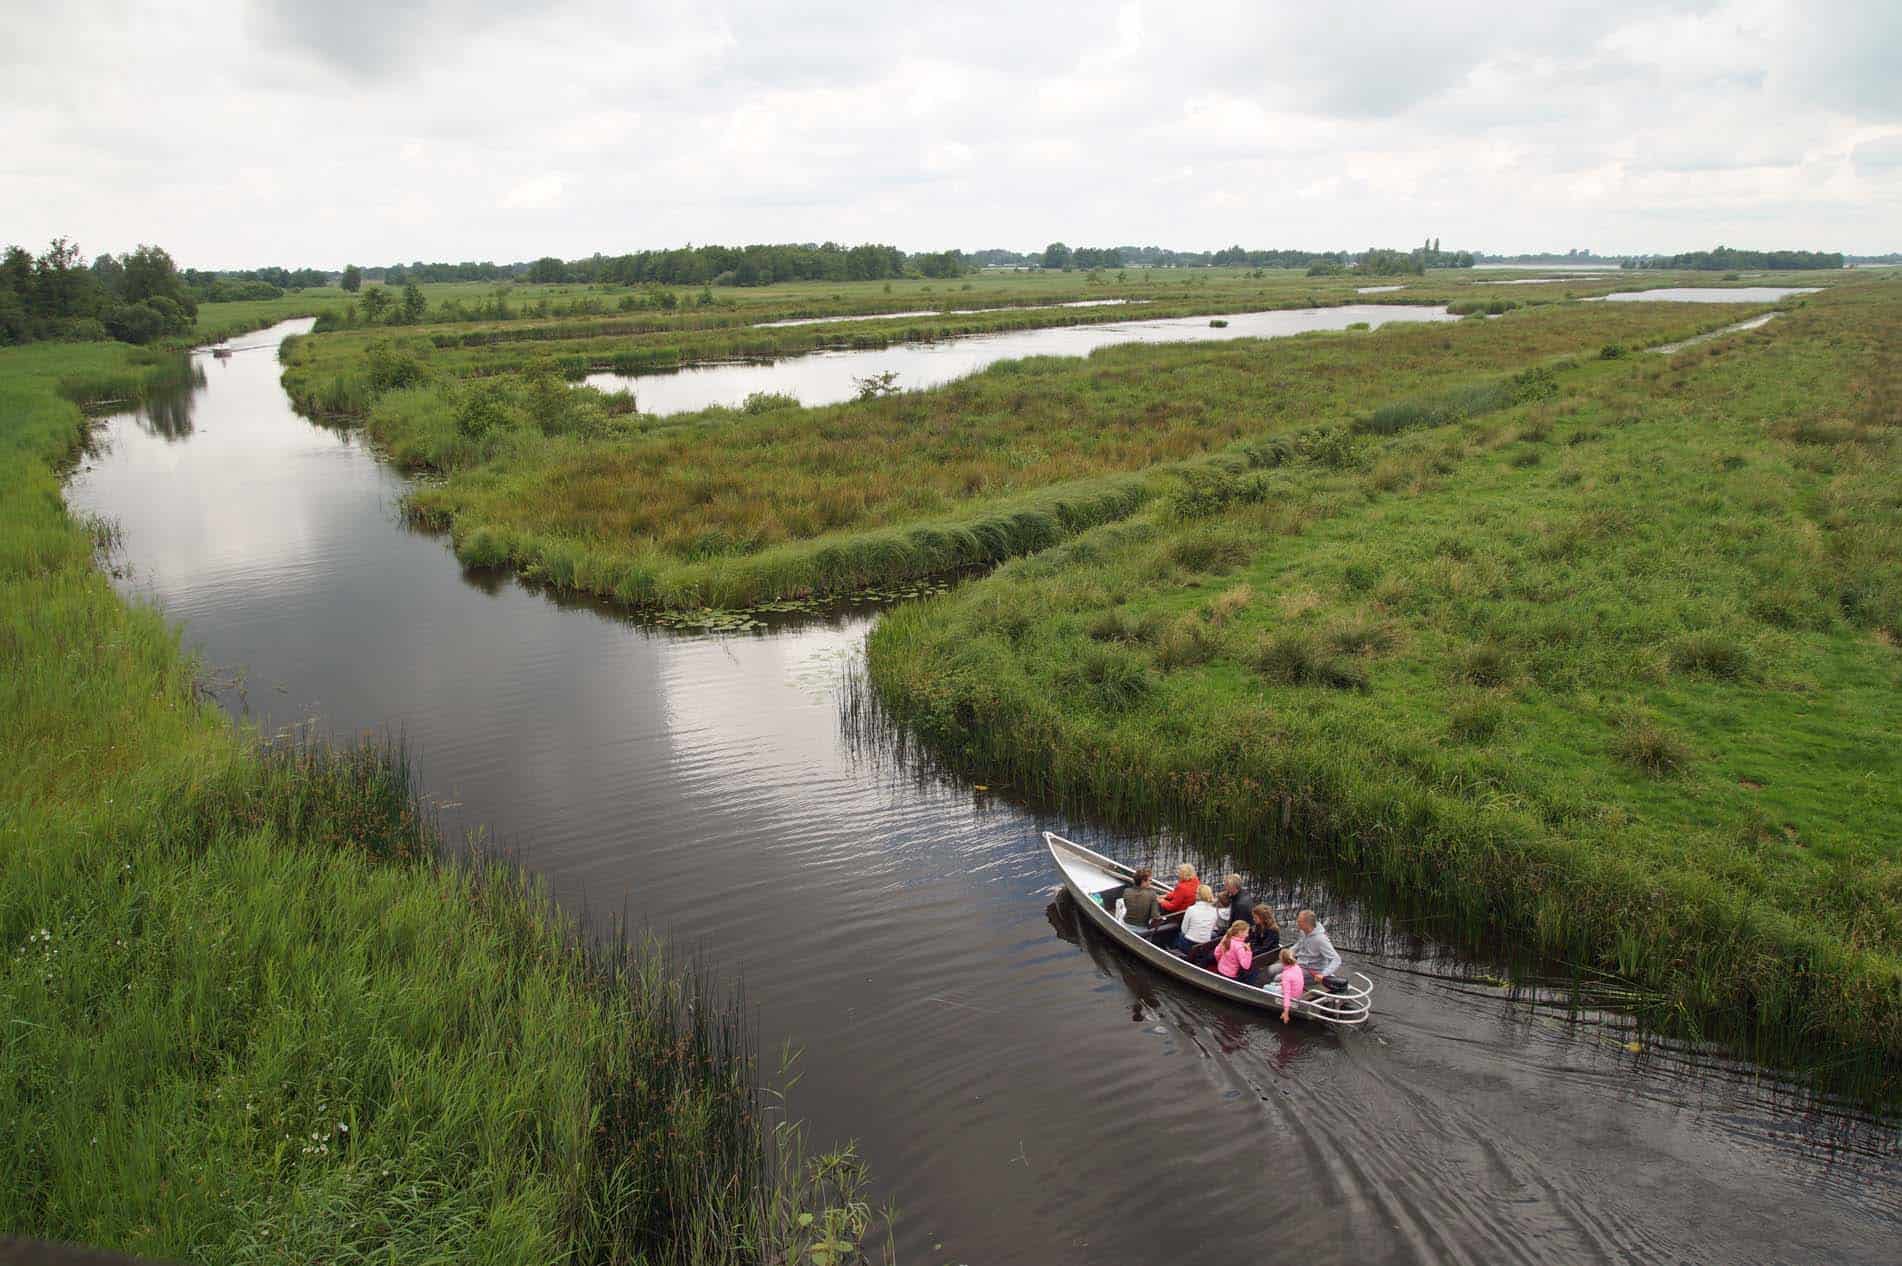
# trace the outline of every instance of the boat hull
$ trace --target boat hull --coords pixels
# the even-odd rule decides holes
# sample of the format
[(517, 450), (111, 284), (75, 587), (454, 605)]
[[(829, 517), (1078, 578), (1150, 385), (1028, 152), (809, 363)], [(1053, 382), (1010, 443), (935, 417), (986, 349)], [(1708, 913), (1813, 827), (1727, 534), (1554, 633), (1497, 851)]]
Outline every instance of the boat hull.
[[(1278, 986), (1252, 986), (1191, 964), (1127, 928), (1094, 894), (1132, 879), (1130, 868), (1047, 831), (1043, 833), (1067, 892), (1085, 916), (1109, 938), (1161, 972), (1187, 984), (1247, 1007), (1278, 1012), (1284, 1003)], [(1293, 1002), (1293, 1013), (1335, 1024), (1358, 1025), (1368, 1018), (1372, 982), (1362, 974), (1354, 973), (1350, 989), (1342, 993), (1315, 993)]]

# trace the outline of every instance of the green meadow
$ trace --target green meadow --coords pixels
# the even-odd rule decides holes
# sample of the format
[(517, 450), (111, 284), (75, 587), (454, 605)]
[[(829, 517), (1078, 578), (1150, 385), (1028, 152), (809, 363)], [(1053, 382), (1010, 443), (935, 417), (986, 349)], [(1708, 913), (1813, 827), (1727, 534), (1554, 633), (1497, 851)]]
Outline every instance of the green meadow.
[(285, 382), (308, 408), (356, 417), (389, 458), (425, 474), (407, 503), (415, 520), (450, 532), (461, 558), (650, 609), (730, 608), (900, 586), (949, 571), (994, 571), (884, 617), (870, 642), (870, 678), (889, 711), (941, 757), (1011, 785), (1131, 818), (1185, 822), (1237, 845), (1255, 865), (1313, 867), (1406, 895), (1457, 940), (1504, 942), (1572, 968), (1596, 990), (1679, 1030), (1742, 1038), (1776, 1059), (1819, 1050), (1889, 1068), (1902, 1049), (1902, 780), (1895, 749), (1902, 599), (1895, 351), (1902, 295), (1889, 275), (1776, 277), (1829, 288), (1786, 304), (1771, 324), (1662, 354), (1646, 350), (1724, 328), (1763, 306), (1576, 303), (1615, 289), (1685, 282), (1683, 276), (1618, 274), (1498, 288), (1468, 274), (1407, 279), (1405, 291), (1362, 297), (1340, 279), (1214, 270), (1201, 278), (979, 278), (985, 296), (1060, 301), (1125, 292), (1164, 313), (1434, 297), (1470, 319), (1272, 340), (1105, 348), (1084, 359), (1027, 358), (936, 389), (809, 409), (781, 396), (668, 418), (641, 414), (634, 394), (571, 388), (564, 381), (603, 364), (672, 363), (1129, 315), (1126, 310), (1005, 305), (949, 325), (944, 315), (748, 330), (751, 319), (931, 307), (889, 286), (764, 288), (745, 312), (697, 307), (322, 333), (287, 349)]
[[(1006, 363), (938, 389), (808, 409), (782, 397), (760, 397), (743, 407), (661, 418), (641, 414), (624, 395), (567, 387), (553, 370), (462, 379), (434, 360), (374, 352), (369, 368), (387, 384), (365, 416), (364, 429), (397, 463), (443, 475), (417, 487), (407, 504), (417, 521), (449, 530), (466, 563), (512, 565), (543, 581), (650, 608), (731, 607), (852, 592), (1004, 560), (1135, 512), (1188, 470), (1233, 457), (1248, 444), (1313, 428), (1368, 402), (1510, 376), (1554, 357), (1594, 355), (1611, 339), (1637, 348), (1734, 322), (1740, 309), (1677, 304), (1603, 305), (1544, 305), (1501, 318), (1270, 340), (1104, 348), (1088, 358), (1034, 358)], [(295, 377), (303, 346), (292, 348), (286, 379)]]
[(1135, 513), (882, 618), (869, 640), (869, 677), (887, 709), (940, 757), (989, 781), (1133, 819), (1189, 823), (1254, 865), (1303, 868), (1401, 895), (1452, 937), (1517, 945), (1568, 964), (1606, 995), (1684, 1030), (1737, 1037), (1767, 1056), (1854, 1064), (1890, 1080), (1902, 1051), (1902, 576), (1902, 285), (1891, 278), (1829, 289), (1764, 327), (1661, 356), (1607, 335), (1598, 354), (1565, 359), (1502, 394), (1478, 384), (1405, 396), (1371, 365), (1363, 392), (1308, 447), (1244, 445), (1201, 469), (1181, 471)]
[(108, 343), (46, 343), (0, 351), (0, 1016), (1, 1223), (11, 1232), (172, 1260), (480, 1262), (795, 1260), (864, 1228), (857, 1162), (848, 1154), (805, 1157), (797, 1131), (767, 1130), (744, 1018), (653, 944), (593, 944), (514, 868), (447, 852), (414, 795), (400, 750), (258, 743), (202, 697), (175, 630), (150, 608), (126, 606), (95, 562), (111, 526), (72, 520), (61, 503), (60, 474), (87, 434), (79, 402), (128, 401), (191, 373), (183, 355)]

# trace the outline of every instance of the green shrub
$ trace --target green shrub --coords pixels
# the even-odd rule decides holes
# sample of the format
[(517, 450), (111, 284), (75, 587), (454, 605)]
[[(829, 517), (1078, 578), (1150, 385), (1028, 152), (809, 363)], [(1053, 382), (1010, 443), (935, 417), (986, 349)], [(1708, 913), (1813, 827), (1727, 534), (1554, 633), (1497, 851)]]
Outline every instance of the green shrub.
[(1526, 403), (1548, 400), (1556, 397), (1561, 390), (1553, 367), (1541, 365), (1525, 370), (1510, 379), (1514, 403)]
[(364, 354), (364, 374), (373, 391), (380, 393), (420, 384), (429, 378), (428, 369), (415, 351), (405, 346), (379, 341), (370, 344)]
[(456, 408), (455, 423), (456, 433), (464, 439), (475, 441), (483, 440), (493, 433), (508, 426), (510, 422), (510, 394), (502, 384), (495, 382), (481, 382), (466, 390)]
[(758, 391), (748, 394), (740, 408), (740, 412), (749, 415), (757, 415), (783, 409), (800, 408), (801, 404), (797, 397), (789, 394)]

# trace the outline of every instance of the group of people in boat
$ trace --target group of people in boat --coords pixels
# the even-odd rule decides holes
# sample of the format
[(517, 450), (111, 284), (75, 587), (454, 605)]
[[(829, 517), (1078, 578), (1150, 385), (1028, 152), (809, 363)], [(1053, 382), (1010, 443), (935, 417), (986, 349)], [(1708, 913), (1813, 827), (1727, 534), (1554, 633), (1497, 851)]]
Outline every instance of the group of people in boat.
[(1339, 976), (1343, 962), (1312, 910), (1301, 910), (1296, 918), (1298, 935), (1291, 945), (1285, 944), (1272, 907), (1252, 901), (1237, 873), (1225, 875), (1220, 892), (1199, 879), (1194, 866), (1185, 862), (1177, 868), (1177, 883), (1167, 894), (1160, 893), (1152, 886), (1153, 872), (1146, 867), (1135, 870), (1132, 882), (1119, 893), (1104, 894), (1118, 918), (1132, 931), (1195, 965), (1256, 987), (1278, 986), (1283, 1001), (1282, 1020), (1288, 1022), (1292, 1003), (1312, 989), (1329, 989), (1328, 978)]

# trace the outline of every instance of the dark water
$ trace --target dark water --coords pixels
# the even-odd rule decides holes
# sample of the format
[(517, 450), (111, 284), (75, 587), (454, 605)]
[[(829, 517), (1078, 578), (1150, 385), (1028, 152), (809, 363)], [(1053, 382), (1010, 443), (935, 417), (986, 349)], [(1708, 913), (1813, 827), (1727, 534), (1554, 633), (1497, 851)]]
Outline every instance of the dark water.
[(898, 389), (913, 390), (939, 385), (975, 372), (1001, 360), (1040, 355), (1081, 356), (1101, 347), (1132, 342), (1214, 341), (1248, 337), (1276, 337), (1317, 330), (1339, 330), (1359, 321), (1375, 327), (1393, 321), (1454, 320), (1439, 306), (1349, 305), (1330, 308), (1292, 309), (1226, 315), (1223, 327), (1212, 326), (1210, 317), (1164, 318), (1004, 332), (926, 343), (905, 343), (877, 349), (820, 352), (767, 363), (733, 363), (692, 367), (664, 373), (639, 375), (595, 374), (586, 383), (607, 390), (632, 389), (642, 412), (661, 414), (697, 410), (716, 405), (738, 406), (754, 391), (794, 395), (803, 405), (816, 406), (855, 398), (860, 378), (892, 371)]
[(626, 914), (704, 949), (721, 971), (742, 977), (768, 1051), (789, 1039), (805, 1048), (795, 1105), (819, 1140), (857, 1139), (887, 1197), (903, 1206), (897, 1237), (905, 1263), (1150, 1263), (1183, 1257), (1331, 1262), (1895, 1262), (1902, 1237), (1902, 1162), (1893, 1128), (1828, 1108), (1716, 1054), (1643, 1043), (1609, 1016), (1572, 1024), (1531, 990), (1517, 1002), (1483, 978), (1495, 974), (1318, 893), (1251, 876), (1282, 907), (1317, 904), (1352, 964), (1377, 979), (1375, 1021), (1345, 1035), (1245, 1012), (1163, 981), (1077, 930), (1061, 905), (1036, 831), (1047, 826), (1128, 856), (1151, 845), (970, 787), (914, 774), (841, 721), (841, 673), (860, 648), (866, 616), (723, 638), (667, 633), (545, 597), (509, 580), (465, 576), (442, 542), (404, 530), (394, 510), (402, 483), (352, 440), (291, 413), (269, 347), (204, 364), (208, 381), (187, 403), (114, 419), (69, 493), (72, 504), (119, 521), (132, 591), (160, 604), (224, 678), (221, 698), (271, 727), (316, 719), (333, 734), (400, 727), (453, 824), (484, 824), (549, 879), (562, 901), (597, 916)]

